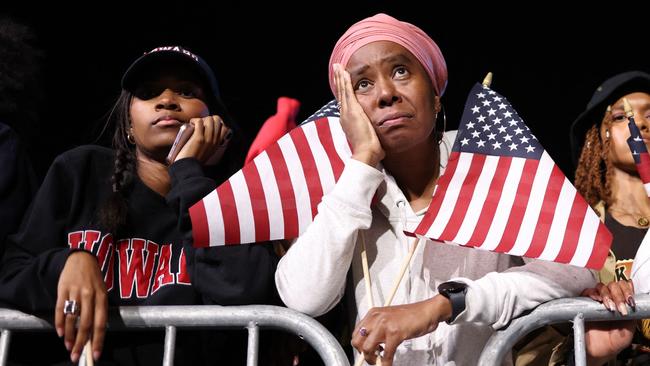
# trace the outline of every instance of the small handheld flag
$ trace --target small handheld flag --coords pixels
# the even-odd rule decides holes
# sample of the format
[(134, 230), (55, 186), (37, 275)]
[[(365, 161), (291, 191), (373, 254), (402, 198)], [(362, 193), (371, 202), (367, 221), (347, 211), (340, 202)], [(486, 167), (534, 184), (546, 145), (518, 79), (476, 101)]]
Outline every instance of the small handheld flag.
[(470, 92), (460, 124), (458, 134), (444, 175), (440, 178), (430, 206), (414, 234), (440, 241), (449, 241), (463, 246), (599, 269), (603, 264), (611, 244), (612, 235), (543, 148), (507, 100), (488, 87), (489, 81), (483, 85), (476, 84)]

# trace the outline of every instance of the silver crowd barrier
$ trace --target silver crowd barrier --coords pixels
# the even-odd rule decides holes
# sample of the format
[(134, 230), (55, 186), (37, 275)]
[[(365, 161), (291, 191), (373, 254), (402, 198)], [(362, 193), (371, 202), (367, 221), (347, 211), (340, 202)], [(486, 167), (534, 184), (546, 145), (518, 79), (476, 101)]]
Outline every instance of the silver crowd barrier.
[[(320, 323), (308, 316), (290, 309), (276, 306), (262, 305), (232, 306), (204, 305), (206, 306), (124, 306), (110, 310), (107, 330), (144, 329), (165, 329), (163, 366), (173, 365), (176, 332), (176, 328), (191, 328), (248, 329), (248, 339), (247, 366), (258, 365), (259, 329), (279, 329), (295, 334), (310, 344), (318, 353), (325, 365), (349, 365), (346, 355), (338, 342)], [(10, 345), (11, 331), (16, 330), (26, 331), (53, 330), (51, 319), (44, 319), (14, 310), (0, 308), (0, 366), (5, 366)], [(85, 365), (83, 355), (78, 365)]]
[(509, 354), (516, 342), (535, 329), (551, 324), (573, 321), (575, 362), (575, 366), (582, 366), (586, 365), (584, 322), (591, 321), (632, 320), (650, 318), (650, 295), (644, 294), (635, 296), (636, 307), (634, 312), (628, 305), (629, 314), (625, 316), (609, 311), (600, 303), (585, 297), (560, 299), (550, 301), (539, 306), (526, 315), (513, 319), (508, 326), (499, 330), (489, 339), (482, 352), (479, 361), (479, 366), (487, 366), (502, 365), (505, 357)]

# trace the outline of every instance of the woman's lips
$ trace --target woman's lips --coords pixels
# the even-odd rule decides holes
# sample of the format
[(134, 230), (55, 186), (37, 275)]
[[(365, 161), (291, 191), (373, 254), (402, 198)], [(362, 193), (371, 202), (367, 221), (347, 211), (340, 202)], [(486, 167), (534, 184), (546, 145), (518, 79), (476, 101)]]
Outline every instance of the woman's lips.
[(383, 128), (387, 128), (405, 124), (410, 117), (411, 116), (403, 115), (395, 115), (397, 116), (393, 116), (386, 118), (379, 123), (378, 127)]
[(177, 127), (183, 124), (183, 122), (173, 118), (160, 118), (154, 122), (154, 125), (156, 125), (160, 127)]

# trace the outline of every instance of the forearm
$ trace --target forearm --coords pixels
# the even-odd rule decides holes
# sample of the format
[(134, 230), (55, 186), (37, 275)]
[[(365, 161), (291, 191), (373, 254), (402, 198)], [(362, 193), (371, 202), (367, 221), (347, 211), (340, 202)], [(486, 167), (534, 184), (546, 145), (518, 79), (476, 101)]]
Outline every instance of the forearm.
[(593, 272), (582, 268), (550, 262), (534, 261), (520, 267), (515, 267), (502, 273), (492, 272), (477, 280), (455, 279), (468, 284), (468, 289), (466, 299), (466, 310), (459, 315), (456, 321), (461, 322), (471, 322), (489, 325), (496, 329), (500, 328), (508, 324), (514, 317), (543, 303), (558, 298), (578, 296), (583, 289), (594, 285), (596, 280)]
[(344, 291), (347, 274), (351, 264), (358, 232), (369, 228), (372, 220), (370, 204), (376, 189), (383, 179), (383, 174), (375, 169), (361, 163), (353, 161), (348, 164), (332, 192), (325, 196), (320, 204), (314, 221), (293, 245), (279, 263), (275, 278), (279, 294), (286, 305), (299, 311), (315, 316), (325, 313), (339, 301)]
[(274, 304), (278, 302), (273, 277), (278, 260), (270, 243), (255, 243), (230, 246), (196, 249), (194, 253), (191, 265), (191, 280), (193, 285), (203, 298), (203, 302), (207, 304), (232, 305), (259, 304)]
[(0, 301), (27, 312), (41, 312), (53, 310), (56, 302), (58, 280), (70, 250), (63, 248), (59, 248), (44, 252), (37, 256), (32, 256), (19, 249), (9, 245), (2, 264), (2, 269), (0, 273)]
[(198, 160), (191, 158), (187, 158), (176, 161), (170, 166), (169, 171), (171, 182), (171, 189), (166, 198), (168, 203), (181, 212), (181, 214), (188, 215), (187, 210), (195, 203), (204, 197), (216, 188), (216, 183), (213, 179), (206, 177)]

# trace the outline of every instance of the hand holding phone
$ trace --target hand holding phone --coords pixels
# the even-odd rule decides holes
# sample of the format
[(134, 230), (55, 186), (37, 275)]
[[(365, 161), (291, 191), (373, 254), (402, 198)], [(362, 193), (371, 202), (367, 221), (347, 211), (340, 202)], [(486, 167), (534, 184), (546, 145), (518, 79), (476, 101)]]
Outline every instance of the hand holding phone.
[[(190, 139), (194, 133), (195, 127), (193, 123), (186, 123), (181, 126), (173, 144), (166, 159), (168, 164), (172, 164), (176, 159), (179, 153)], [(215, 165), (219, 163), (227, 147), (229, 141), (232, 135), (232, 131), (227, 128), (219, 118), (222, 130), (224, 127), (227, 131), (216, 150), (210, 158), (205, 161), (203, 165)], [(218, 131), (222, 134), (224, 132)]]
[(194, 126), (188, 123), (186, 123), (181, 126), (173, 144), (167, 156), (166, 160), (169, 165), (174, 162), (178, 154), (182, 148), (187, 142), (192, 135), (194, 130)]

